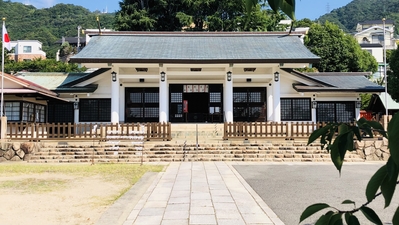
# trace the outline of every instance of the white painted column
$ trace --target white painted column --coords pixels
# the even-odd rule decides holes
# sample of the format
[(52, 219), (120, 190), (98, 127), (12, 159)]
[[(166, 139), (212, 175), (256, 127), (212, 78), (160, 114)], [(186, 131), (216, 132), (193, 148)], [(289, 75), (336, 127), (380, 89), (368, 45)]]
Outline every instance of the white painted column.
[[(233, 122), (233, 76), (232, 73), (229, 79), (231, 80), (228, 80), (227, 71), (226, 73), (224, 85), (224, 112), (225, 122)], [(231, 67), (229, 71), (233, 71)]]
[[(311, 118), (312, 122), (316, 122), (315, 123), (317, 122), (317, 103), (316, 94), (313, 94), (311, 98)], [(312, 105), (315, 104), (316, 106)]]
[[(79, 123), (79, 107), (78, 109), (74, 109), (74, 123)], [(80, 103), (78, 102), (77, 102), (78, 104)]]
[(126, 108), (125, 101), (125, 88), (124, 88), (122, 83), (120, 83), (119, 86), (119, 121), (122, 123), (126, 122), (125, 121), (125, 106)]
[[(281, 120), (281, 116), (280, 97), (280, 87), (281, 79), (281, 75), (280, 73), (278, 81), (275, 81), (275, 78), (273, 77), (272, 85), (273, 89), (273, 118), (275, 122), (280, 122)], [(274, 74), (273, 75), (274, 77)]]
[(116, 81), (112, 81), (112, 74), (111, 77), (111, 123), (119, 123), (119, 75), (117, 72), (116, 77)]
[(271, 82), (267, 88), (267, 121), (272, 121), (274, 120), (274, 116), (273, 111), (274, 113), (273, 98), (273, 87)]
[(164, 80), (163, 81), (160, 73), (159, 88), (159, 122), (161, 123), (166, 122), (164, 123), (168, 122), (169, 103), (168, 98), (168, 87), (167, 76), (165, 72)]
[(7, 137), (7, 117), (5, 116), (1, 116), (0, 119), (1, 117), (0, 135), (0, 139), (6, 139)]
[(311, 111), (312, 121), (312, 122), (316, 123), (317, 121), (317, 116), (316, 111), (317, 109), (312, 107)]
[(360, 111), (361, 109), (357, 107), (356, 108), (357, 102), (358, 101), (359, 101), (361, 100), (357, 100), (356, 102), (355, 100), (355, 116), (356, 120), (359, 120), (360, 118)]

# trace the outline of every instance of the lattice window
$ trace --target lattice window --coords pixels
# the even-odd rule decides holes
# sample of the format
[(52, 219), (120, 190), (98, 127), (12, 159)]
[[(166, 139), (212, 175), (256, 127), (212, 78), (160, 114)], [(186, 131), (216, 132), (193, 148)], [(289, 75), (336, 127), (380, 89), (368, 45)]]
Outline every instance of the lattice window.
[(80, 111), (79, 113), (81, 122), (110, 122), (111, 120), (111, 99), (81, 99), (80, 102)]
[(52, 123), (55, 122), (63, 122), (67, 123), (70, 122), (74, 122), (74, 108), (72, 103), (56, 103), (50, 102), (48, 106), (48, 122)]
[[(127, 97), (125, 106), (126, 108), (125, 121), (130, 122), (147, 122), (158, 121), (159, 115), (159, 88), (126, 88), (125, 91)], [(182, 93), (173, 93), (170, 97), (171, 101), (178, 101), (180, 104), (182, 101)]]
[(143, 117), (143, 108), (129, 108), (129, 112), (128, 117), (139, 118)]
[(45, 106), (41, 105), (36, 105), (36, 122), (41, 122), (41, 123), (45, 122)]
[(35, 118), (34, 103), (23, 102), (22, 119), (22, 121), (29, 122), (34, 122)]
[(142, 93), (130, 93), (130, 103), (142, 103)]
[(311, 119), (311, 102), (309, 98), (283, 98), (280, 100), (281, 120), (284, 121), (310, 121)]
[(183, 99), (183, 94), (181, 93), (171, 93), (171, 103), (182, 103)]
[(157, 107), (154, 107), (150, 108), (146, 108), (144, 109), (145, 113), (145, 117), (150, 118), (160, 117), (159, 116), (159, 108)]
[(210, 100), (210, 103), (220, 103), (221, 101), (221, 94), (220, 92), (214, 93), (216, 92), (211, 92), (209, 96)]
[(317, 121), (324, 122), (342, 122), (346, 123), (353, 122), (355, 119), (355, 102), (318, 102), (317, 107)]
[(20, 108), (21, 102), (6, 102), (4, 103), (5, 111), (4, 109), (7, 119), (7, 120), (12, 121), (19, 121), (20, 119)]
[(145, 103), (158, 103), (159, 101), (159, 93), (144, 93), (145, 95)]
[(248, 98), (249, 96), (248, 102), (252, 102), (256, 103), (263, 102), (262, 99), (262, 93), (258, 92), (251, 92), (249, 93), (248, 94)]
[(336, 103), (336, 122), (352, 122), (356, 119), (355, 114), (355, 106), (354, 102), (342, 102), (340, 103)]
[(236, 103), (246, 103), (248, 101), (247, 96), (247, 92), (234, 92), (233, 95), (233, 101)]

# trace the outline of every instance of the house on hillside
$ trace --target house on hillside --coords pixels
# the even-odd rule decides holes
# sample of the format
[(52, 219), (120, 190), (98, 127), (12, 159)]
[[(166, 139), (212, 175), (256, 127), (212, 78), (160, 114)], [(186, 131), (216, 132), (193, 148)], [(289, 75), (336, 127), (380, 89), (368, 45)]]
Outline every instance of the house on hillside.
[(23, 61), (31, 60), (40, 58), (42, 59), (46, 59), (46, 54), (42, 49), (42, 44), (40, 41), (36, 40), (20, 40), (16, 41), (11, 41), (11, 45), (14, 49), (14, 52), (7, 55), (11, 58), (9, 59), (16, 61), (16, 62)]
[(130, 122), (214, 123), (242, 121), (302, 121), (349, 122), (360, 116), (360, 93), (379, 93), (384, 91), (383, 87), (369, 81), (366, 77), (369, 73), (300, 73), (294, 69), (298, 68), (311, 67), (312, 63), (318, 62), (320, 58), (309, 51), (302, 43), (304, 32), (293, 32), (289, 35), (285, 32), (258, 32), (254, 33), (242, 32), (193, 33), (187, 32), (105, 32), (100, 35), (93, 33), (86, 47), (79, 53), (71, 58), (72, 62), (78, 63), (95, 71), (80, 74), (18, 73), (18, 77), (44, 86), (70, 102), (48, 101), (49, 122)]
[(86, 38), (85, 36), (81, 37), (80, 36), (78, 37), (63, 37), (55, 42), (55, 44), (57, 44), (61, 45), (65, 43), (66, 42), (68, 42), (72, 47), (76, 47), (80, 46), (81, 49), (85, 47), (86, 45)]
[(384, 39), (385, 41), (385, 48), (388, 50), (397, 48), (396, 40), (394, 37), (394, 31), (395, 25), (393, 20), (385, 20), (385, 40), (384, 37), (384, 25), (382, 20), (372, 20), (358, 23), (356, 29), (357, 32), (354, 36), (360, 45), (362, 49), (369, 51), (375, 58), (379, 65), (379, 71), (373, 77), (383, 77), (384, 73)]

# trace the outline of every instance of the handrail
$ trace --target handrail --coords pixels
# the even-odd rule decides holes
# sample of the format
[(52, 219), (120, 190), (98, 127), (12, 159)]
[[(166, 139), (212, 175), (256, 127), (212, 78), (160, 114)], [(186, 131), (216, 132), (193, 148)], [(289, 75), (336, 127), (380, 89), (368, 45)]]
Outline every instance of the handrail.
[(131, 137), (133, 132), (143, 132), (144, 139), (148, 141), (153, 140), (171, 140), (171, 123), (147, 123), (143, 124), (135, 123), (119, 123), (115, 124), (111, 123), (37, 123), (15, 122), (7, 122), (7, 139), (16, 140), (27, 140), (31, 141), (50, 140), (57, 140), (61, 139), (65, 140), (92, 140), (105, 141), (114, 136), (115, 139), (125, 139), (125, 135)]

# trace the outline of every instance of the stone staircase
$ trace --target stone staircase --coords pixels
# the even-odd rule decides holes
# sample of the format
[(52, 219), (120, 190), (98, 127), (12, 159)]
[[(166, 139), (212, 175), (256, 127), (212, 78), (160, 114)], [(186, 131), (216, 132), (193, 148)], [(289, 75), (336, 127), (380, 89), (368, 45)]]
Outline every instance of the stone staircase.
[[(41, 141), (36, 151), (30, 155), (28, 161), (32, 163), (126, 163), (192, 161), (258, 161), (281, 162), (318, 162), (331, 161), (329, 153), (325, 150), (321, 150), (321, 146), (317, 143), (307, 146), (307, 139), (296, 140), (272, 139), (238, 140), (223, 140), (223, 124), (174, 124), (172, 127), (172, 141), (158, 142), (153, 141), (141, 143), (136, 141), (130, 141), (124, 140), (116, 142), (49, 142)], [(354, 152), (346, 154), (346, 161), (359, 162), (365, 161), (358, 153)]]

